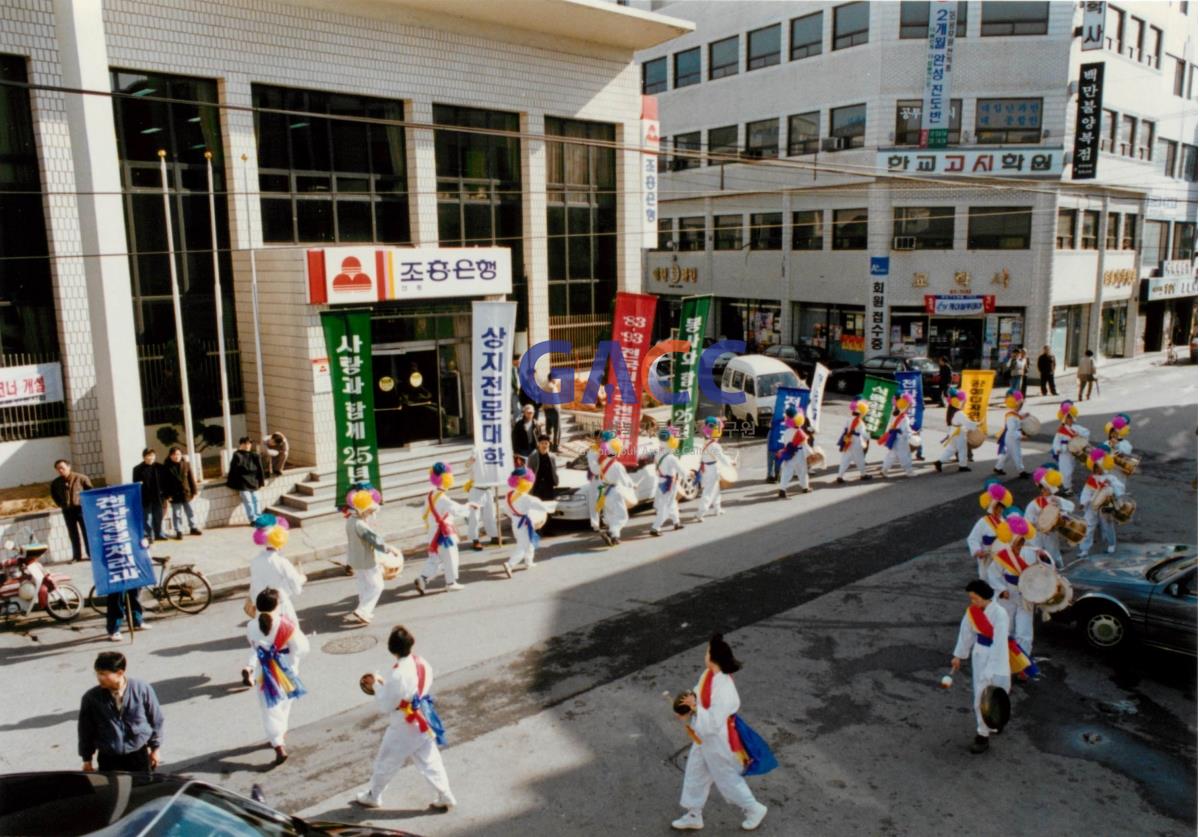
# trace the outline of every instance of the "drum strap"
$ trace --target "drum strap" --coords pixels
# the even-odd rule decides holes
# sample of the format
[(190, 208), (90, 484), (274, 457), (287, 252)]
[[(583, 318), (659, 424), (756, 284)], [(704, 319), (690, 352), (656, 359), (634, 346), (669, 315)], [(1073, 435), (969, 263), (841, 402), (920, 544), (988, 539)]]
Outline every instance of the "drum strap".
[[(993, 644), (994, 629), (983, 608), (979, 608), (972, 605), (967, 608), (967, 615), (973, 629), (976, 633), (979, 644), (989, 647)], [(1023, 672), (1031, 676), (1035, 676), (1039, 673), (1037, 667), (1018, 644), (1015, 639), (1010, 636), (1008, 642), (1010, 673), (1017, 673)]]

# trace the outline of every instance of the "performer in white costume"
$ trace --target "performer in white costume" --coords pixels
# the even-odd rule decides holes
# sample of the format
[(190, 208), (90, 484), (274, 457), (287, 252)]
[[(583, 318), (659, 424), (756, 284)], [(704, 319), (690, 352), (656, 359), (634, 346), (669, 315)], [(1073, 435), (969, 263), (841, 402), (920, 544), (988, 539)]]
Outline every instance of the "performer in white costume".
[(886, 477), (893, 466), (898, 466), (908, 478), (914, 476), (909, 440), (912, 434), (912, 428), (907, 411), (913, 406), (910, 397), (902, 393), (894, 398), (894, 413), (887, 430), (879, 443), (887, 449), (881, 467), (881, 476)]
[(1062, 540), (1057, 531), (1043, 532), (1036, 528), (1039, 517), (1047, 506), (1056, 506), (1061, 514), (1067, 514), (1075, 510), (1075, 504), (1056, 495), (1062, 484), (1062, 474), (1049, 463), (1033, 471), (1032, 479), (1042, 492), (1026, 506), (1025, 518), (1035, 527), (1031, 543), (1037, 549), (1043, 550), (1051, 556), (1057, 568), (1062, 569), (1064, 565), (1062, 554)]
[(347, 509), (353, 509), (354, 513), (347, 518), (347, 564), (354, 571), (358, 594), (358, 607), (347, 616), (365, 625), (372, 620), (375, 607), (384, 589), (384, 572), (377, 559), (377, 553), (389, 553), (402, 559), (400, 550), (385, 544), (381, 536), (375, 531), (374, 523), (381, 499), (379, 492), (369, 487), (352, 489), (347, 496)]
[(530, 493), (533, 486), (535, 477), (525, 466), (513, 471), (508, 480), (510, 489), (507, 493), (502, 507), (503, 511), (510, 519), (515, 541), (514, 550), (502, 568), (508, 578), (512, 578), (512, 572), (523, 560), (528, 570), (533, 568), (536, 547), (541, 540), (531, 516), (532, 513), (549, 514), (550, 510), (541, 500)]
[(852, 463), (859, 470), (861, 480), (868, 480), (872, 477), (866, 473), (865, 447), (869, 439), (863, 419), (870, 411), (870, 403), (860, 398), (856, 398), (850, 402), (850, 416), (839, 437), (838, 446), (841, 456), (836, 482), (843, 483), (845, 474)]
[(470, 476), (464, 487), (471, 507), (467, 522), (467, 533), (472, 542), (472, 548), (477, 551), (482, 550), (483, 546), (480, 536), (481, 528), (491, 543), (498, 538), (498, 530), (495, 505), (496, 494), (494, 487), (480, 485), (483, 475), (482, 453), (477, 448), (467, 463)]
[(970, 458), (969, 448), (967, 442), (967, 432), (978, 428), (977, 423), (970, 419), (963, 409), (965, 398), (961, 391), (951, 389), (949, 393), (948, 400), (949, 409), (955, 410), (949, 421), (948, 435), (943, 439), (943, 450), (939, 459), (934, 464), (935, 469), (941, 473), (944, 466), (957, 458), (959, 472), (971, 470), (967, 464)]
[(967, 538), (969, 552), (976, 562), (976, 567), (979, 578), (986, 579), (992, 552), (999, 547), (997, 540), (1000, 534), (1005, 531), (1004, 512), (1014, 502), (1011, 494), (996, 478), (989, 478), (985, 483), (985, 490), (978, 498), (985, 515), (975, 523)]
[(809, 434), (807, 416), (790, 405), (785, 409), (783, 425), (790, 430), (784, 447), (776, 453), (780, 463), (780, 480), (778, 494), (781, 499), (786, 499), (788, 487), (794, 478), (799, 484), (802, 493), (810, 493), (807, 459), (811, 451), (811, 438)]
[(246, 635), (255, 657), (255, 678), (264, 730), (276, 754), (275, 763), (280, 765), (288, 758), (285, 742), (292, 702), (307, 693), (298, 677), (299, 659), (309, 651), (309, 642), (294, 621), (283, 612), (277, 592), (271, 588), (264, 588), (256, 597), (257, 617), (247, 624)]
[(679, 446), (678, 435), (674, 428), (667, 427), (659, 430), (658, 437), (661, 446), (655, 462), (656, 483), (654, 497), (655, 519), (650, 531), (651, 536), (660, 536), (664, 525), (670, 520), (676, 530), (683, 528), (680, 517), (678, 498), (681, 485), (686, 476), (676, 452)]
[[(252, 604), (262, 590), (270, 588), (278, 594), (280, 611), (298, 626), (299, 622), (292, 598), (299, 596), (307, 579), (281, 552), (288, 542), (288, 522), (267, 512), (255, 520), (254, 542), (265, 548), (251, 560), (248, 604)], [(251, 676), (258, 659), (253, 647), (242, 671), (242, 683), (248, 687), (252, 685)]]
[(1003, 607), (995, 601), (993, 589), (982, 579), (974, 579), (966, 585), (969, 606), (961, 621), (958, 638), (951, 662), (951, 672), (958, 672), (964, 659), (970, 658), (971, 662), (976, 735), (969, 751), (975, 754), (984, 753), (988, 748), (991, 731), (983, 719), (980, 703), (985, 687), (996, 686), (1008, 692), (1011, 688), (1011, 679), (1008, 643), (1009, 635), (1009, 618)]
[(1073, 481), (1076, 459), (1069, 449), (1069, 445), (1073, 439), (1080, 437), (1086, 440), (1090, 435), (1088, 429), (1077, 423), (1078, 409), (1070, 400), (1061, 402), (1057, 414), (1060, 424), (1052, 440), (1051, 453), (1055, 458), (1062, 477), (1061, 493), (1065, 497), (1073, 496)]
[(600, 529), (601, 536), (610, 547), (619, 544), (622, 531), (629, 519), (627, 500), (630, 496), (635, 496), (633, 484), (624, 466), (619, 460), (623, 445), (614, 431), (606, 430), (600, 436), (600, 468), (599, 472), (600, 500), (603, 506), (604, 527)]
[(450, 498), (448, 492), (455, 482), (450, 466), (438, 461), (430, 468), (429, 479), (434, 488), (426, 495), (423, 516), (427, 530), (431, 535), (426, 564), (413, 584), (420, 594), (425, 595), (429, 582), (440, 574), (444, 574), (447, 591), (459, 591), (465, 588), (458, 580), (459, 561), (458, 534), (453, 520), (464, 520), (469, 517), (475, 504), (460, 504)]
[(1124, 493), (1124, 485), (1118, 480), (1114, 480), (1109, 473), (1114, 465), (1111, 451), (1105, 443), (1092, 448), (1089, 454), (1092, 473), (1088, 478), (1080, 495), (1079, 499), (1084, 511), (1087, 533), (1079, 545), (1078, 557), (1083, 558), (1090, 552), (1098, 530), (1107, 547), (1106, 551), (1110, 554), (1114, 553), (1116, 548), (1116, 528), (1114, 520), (1108, 511), (1095, 508), (1093, 502), (1097, 494), (1108, 488), (1112, 488), (1112, 499), (1119, 499)]
[(1015, 390), (1007, 393), (1005, 397), (1006, 411), (1003, 418), (1001, 430), (997, 437), (999, 455), (993, 471), (1000, 475), (1004, 475), (1007, 463), (1010, 462), (1018, 469), (1020, 478), (1026, 478), (1030, 475), (1025, 469), (1023, 462), (1022, 441), (1022, 420), (1029, 415), (1019, 411), (1024, 399), (1020, 392)]
[[(1038, 562), (1037, 551), (1026, 543), (1033, 528), (1015, 508), (1006, 517), (1008, 540), (993, 553), (986, 580), (995, 592), (1000, 604), (1008, 614), (1011, 634), (1025, 654), (1032, 659), (1034, 631), (1034, 609), (1024, 601), (1018, 586), (1020, 575), (1027, 568)], [(1024, 680), (1028, 677), (1022, 673), (1017, 676)]]
[(721, 507), (721, 494), (719, 470), (720, 465), (730, 468), (734, 467), (734, 463), (724, 452), (718, 440), (723, 436), (723, 422), (719, 418), (710, 416), (706, 418), (702, 426), (702, 433), (705, 439), (700, 454), (700, 474), (701, 494), (695, 522), (702, 522), (711, 508), (717, 516), (724, 513)]

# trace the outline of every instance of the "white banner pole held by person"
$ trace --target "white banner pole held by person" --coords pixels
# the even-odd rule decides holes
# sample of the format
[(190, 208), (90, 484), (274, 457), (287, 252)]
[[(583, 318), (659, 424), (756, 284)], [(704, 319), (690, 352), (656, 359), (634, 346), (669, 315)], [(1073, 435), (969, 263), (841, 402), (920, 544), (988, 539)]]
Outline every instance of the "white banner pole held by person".
[(810, 395), (806, 413), (813, 430), (816, 431), (820, 429), (820, 419), (824, 393), (830, 374), (830, 370), (822, 364), (817, 363), (814, 367), (810, 385)]
[(482, 479), (476, 483), (481, 486), (504, 485), (513, 467), (511, 428), (513, 420), (511, 409), (512, 391), (511, 359), (513, 355), (516, 314), (516, 302), (473, 301), (472, 306), (473, 430), (474, 444), (480, 460)]

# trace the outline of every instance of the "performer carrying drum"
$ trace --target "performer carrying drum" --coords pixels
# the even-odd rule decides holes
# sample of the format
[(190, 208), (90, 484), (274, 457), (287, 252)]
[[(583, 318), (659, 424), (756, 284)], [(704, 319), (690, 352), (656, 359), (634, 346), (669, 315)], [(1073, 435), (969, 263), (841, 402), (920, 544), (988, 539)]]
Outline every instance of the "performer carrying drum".
[(1134, 456), (1131, 442), (1127, 438), (1131, 430), (1131, 420), (1127, 414), (1118, 414), (1104, 426), (1108, 443), (1113, 452), (1114, 463), (1117, 468), (1109, 475), (1112, 480), (1120, 482), (1124, 488), (1126, 481), (1126, 477), (1131, 476), (1136, 470), (1140, 461)]
[(968, 471), (969, 452), (966, 437), (969, 432), (978, 430), (977, 424), (968, 417), (963, 409), (965, 398), (961, 391), (953, 390), (949, 396), (949, 407), (955, 411), (949, 422), (950, 431), (943, 441), (944, 449), (938, 461), (934, 463), (935, 470), (941, 472), (944, 465), (957, 458), (959, 471)]
[(1078, 409), (1070, 400), (1061, 402), (1057, 414), (1060, 424), (1052, 441), (1051, 452), (1056, 459), (1062, 478), (1061, 494), (1065, 497), (1073, 496), (1072, 483), (1076, 456), (1087, 448), (1089, 433), (1087, 428), (1077, 424)]
[(523, 560), (527, 570), (533, 568), (535, 551), (540, 539), (537, 531), (545, 522), (553, 508), (530, 493), (534, 483), (534, 476), (527, 467), (522, 466), (512, 472), (507, 483), (511, 489), (506, 495), (502, 509), (510, 519), (516, 545), (508, 560), (501, 566), (504, 572), (511, 580), (513, 571)]
[(1063, 568), (1062, 546), (1058, 529), (1061, 518), (1074, 510), (1074, 504), (1055, 495), (1062, 484), (1062, 475), (1051, 463), (1037, 468), (1032, 475), (1033, 482), (1040, 488), (1041, 493), (1026, 506), (1025, 518), (1034, 528), (1031, 545), (1049, 554), (1058, 568)]
[(1004, 510), (1013, 504), (1012, 494), (995, 478), (989, 478), (985, 483), (985, 490), (979, 497), (979, 502), (986, 515), (976, 522), (967, 538), (967, 544), (972, 557), (976, 560), (978, 576), (985, 580), (992, 553), (998, 546), (996, 542), (1004, 521)]
[(1115, 523), (1111, 516), (1110, 504), (1124, 493), (1124, 487), (1119, 481), (1115, 481), (1108, 475), (1114, 465), (1111, 451), (1105, 443), (1092, 448), (1089, 456), (1093, 470), (1080, 494), (1080, 502), (1084, 509), (1087, 532), (1079, 547), (1079, 558), (1085, 558), (1092, 547), (1098, 527), (1109, 554), (1115, 553), (1116, 541)]
[[(1032, 659), (1032, 649), (1034, 629), (1033, 618), (1033, 608), (1024, 601), (1019, 588), (1019, 580), (1024, 571), (1038, 562), (1036, 550), (1026, 545), (1026, 540), (1034, 529), (1016, 509), (1012, 509), (1001, 528), (999, 540), (1003, 545), (993, 552), (985, 581), (997, 592), (999, 603), (1009, 615), (1012, 635), (1026, 656)], [(1019, 679), (1027, 681), (1028, 675), (1024, 671), (1016, 673)]]

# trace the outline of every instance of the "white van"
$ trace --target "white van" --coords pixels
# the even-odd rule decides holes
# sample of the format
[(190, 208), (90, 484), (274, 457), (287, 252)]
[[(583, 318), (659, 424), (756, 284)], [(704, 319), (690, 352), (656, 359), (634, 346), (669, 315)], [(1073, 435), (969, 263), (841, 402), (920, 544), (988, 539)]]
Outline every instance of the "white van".
[(745, 402), (738, 404), (725, 403), (723, 412), (727, 418), (751, 422), (756, 429), (769, 429), (773, 417), (777, 392), (780, 387), (808, 388), (791, 368), (776, 358), (755, 354), (735, 357), (728, 362), (721, 379), (721, 389), (723, 393), (744, 392)]

